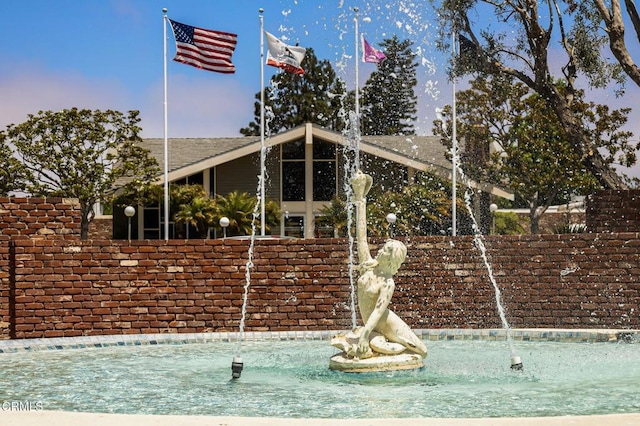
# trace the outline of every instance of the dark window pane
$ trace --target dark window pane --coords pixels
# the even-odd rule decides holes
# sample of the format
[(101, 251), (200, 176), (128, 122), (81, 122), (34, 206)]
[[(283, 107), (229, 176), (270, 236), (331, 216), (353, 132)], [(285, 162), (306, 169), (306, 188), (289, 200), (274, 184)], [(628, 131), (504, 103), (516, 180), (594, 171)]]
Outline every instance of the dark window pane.
[(143, 233), (143, 238), (146, 239), (152, 240), (156, 239), (160, 239), (160, 233), (159, 229), (155, 229), (151, 230), (149, 229), (145, 229)]
[(215, 168), (211, 168), (209, 174), (209, 189), (210, 187), (209, 193), (210, 197), (214, 197), (215, 195)]
[(313, 149), (313, 159), (336, 159), (336, 145), (332, 143), (318, 140), (314, 140)]
[(298, 141), (291, 142), (282, 145), (282, 160), (293, 159), (305, 159), (305, 143), (303, 139)]
[(196, 174), (188, 176), (187, 180), (189, 184), (194, 185), (203, 185), (204, 182), (203, 177), (203, 173), (201, 172)]
[(284, 201), (304, 201), (305, 175), (304, 162), (283, 162), (282, 165), (283, 172), (282, 179), (282, 192)]
[(159, 228), (160, 224), (160, 216), (158, 208), (144, 208), (144, 224), (145, 228)]
[(315, 234), (316, 238), (330, 238), (336, 236), (335, 233), (332, 222), (330, 217), (324, 216), (315, 216)]
[(313, 161), (313, 201), (330, 201), (336, 193), (336, 163), (332, 161)]
[(285, 218), (285, 235), (288, 236), (302, 238), (304, 235), (304, 217), (300, 216), (291, 216)]

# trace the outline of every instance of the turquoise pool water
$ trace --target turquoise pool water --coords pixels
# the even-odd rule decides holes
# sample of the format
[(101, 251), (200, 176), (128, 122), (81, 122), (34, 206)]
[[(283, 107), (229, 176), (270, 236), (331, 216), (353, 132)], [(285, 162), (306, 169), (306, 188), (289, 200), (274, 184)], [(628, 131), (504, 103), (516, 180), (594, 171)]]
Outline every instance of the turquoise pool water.
[(231, 381), (231, 365), (236, 343), (195, 343), (183, 345), (152, 345), (81, 349), (33, 351), (0, 354), (0, 401), (39, 401), (45, 410), (154, 414), (335, 418), (400, 417), (503, 417), (580, 415), (640, 412), (640, 345), (623, 343), (518, 342), (517, 348), (524, 365), (523, 373), (510, 370), (509, 352), (504, 341), (426, 341), (430, 352), (423, 370), (396, 373), (347, 374), (328, 370), (329, 358), (337, 351), (326, 342), (328, 341), (264, 341), (246, 342), (242, 348), (244, 370), (239, 380)]

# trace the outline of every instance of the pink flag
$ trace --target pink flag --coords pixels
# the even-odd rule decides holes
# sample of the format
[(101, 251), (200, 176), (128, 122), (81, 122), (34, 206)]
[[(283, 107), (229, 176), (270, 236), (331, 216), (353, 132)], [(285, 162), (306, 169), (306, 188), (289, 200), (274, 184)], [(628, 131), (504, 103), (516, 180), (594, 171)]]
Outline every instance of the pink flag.
[(374, 63), (379, 63), (387, 57), (382, 51), (376, 49), (369, 44), (362, 35), (363, 55), (363, 62)]

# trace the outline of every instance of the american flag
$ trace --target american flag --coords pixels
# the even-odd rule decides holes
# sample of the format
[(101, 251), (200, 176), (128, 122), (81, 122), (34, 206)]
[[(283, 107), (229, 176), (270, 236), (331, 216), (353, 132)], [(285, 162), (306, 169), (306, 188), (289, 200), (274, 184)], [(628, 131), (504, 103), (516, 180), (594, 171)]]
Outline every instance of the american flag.
[(176, 54), (173, 60), (205, 70), (223, 73), (235, 73), (235, 67), (232, 62), (231, 58), (237, 43), (237, 34), (204, 29), (187, 25), (171, 20), (169, 20), (171, 24), (176, 42)]

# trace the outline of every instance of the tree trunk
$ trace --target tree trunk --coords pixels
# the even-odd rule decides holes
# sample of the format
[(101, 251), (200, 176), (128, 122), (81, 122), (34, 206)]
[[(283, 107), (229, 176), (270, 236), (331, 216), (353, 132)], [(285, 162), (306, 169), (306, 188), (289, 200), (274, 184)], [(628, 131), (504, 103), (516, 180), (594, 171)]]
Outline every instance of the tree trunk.
[(85, 204), (81, 202), (80, 205), (81, 215), (80, 232), (81, 230), (80, 237), (81, 240), (88, 240), (89, 225), (95, 214), (93, 210), (93, 203), (87, 203)]

